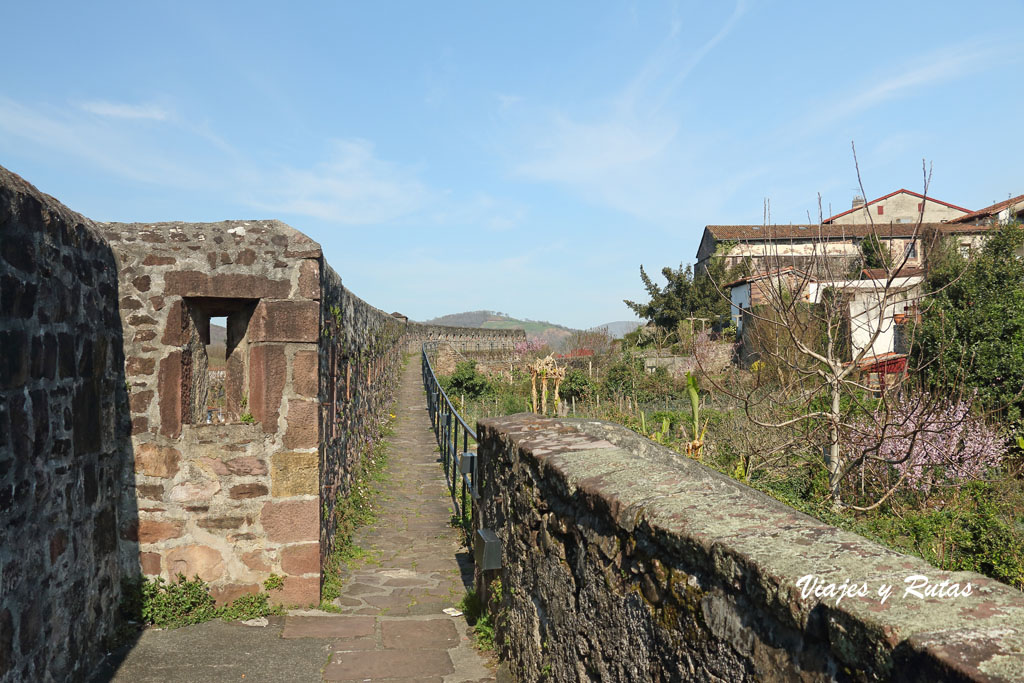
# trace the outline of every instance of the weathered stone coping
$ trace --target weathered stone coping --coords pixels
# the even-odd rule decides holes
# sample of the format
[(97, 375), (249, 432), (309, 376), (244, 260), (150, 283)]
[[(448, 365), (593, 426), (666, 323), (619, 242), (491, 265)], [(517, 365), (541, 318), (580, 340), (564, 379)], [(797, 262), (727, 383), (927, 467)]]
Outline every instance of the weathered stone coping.
[[(506, 454), (514, 468), (528, 467), (548, 494), (555, 490), (560, 501), (544, 501), (564, 511), (566, 503), (608, 517), (621, 532), (645, 540), (647, 555), (673, 563), (677, 569), (718, 587), (710, 590), (741, 593), (746, 603), (825, 648), (836, 664), (840, 677), (917, 679), (937, 675), (948, 680), (1024, 680), (1024, 594), (974, 572), (948, 572), (802, 514), (765, 495), (617, 425), (597, 421), (540, 419), (530, 414), (482, 420), (478, 427), (481, 461)], [(867, 582), (871, 592), (866, 597), (826, 598), (802, 597), (796, 581), (811, 573), (826, 583)], [(907, 576), (926, 575), (930, 582), (971, 583), (972, 595), (952, 598), (902, 598)], [(728, 641), (741, 637), (735, 624), (706, 624), (712, 633)], [(893, 595), (882, 605), (876, 591), (881, 584), (893, 585)], [(502, 495), (485, 484), (485, 499)], [(519, 561), (505, 552), (505, 565)]]

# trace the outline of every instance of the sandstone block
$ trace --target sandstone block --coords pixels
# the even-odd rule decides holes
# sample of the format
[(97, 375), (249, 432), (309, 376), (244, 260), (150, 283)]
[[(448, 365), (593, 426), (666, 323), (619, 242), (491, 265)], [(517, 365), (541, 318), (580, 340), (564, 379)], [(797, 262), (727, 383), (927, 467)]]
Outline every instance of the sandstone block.
[(133, 278), (132, 283), (137, 290), (141, 292), (146, 292), (150, 289), (151, 283), (151, 279), (149, 275), (141, 275)]
[(317, 495), (319, 483), (319, 475), (318, 452), (308, 452), (282, 451), (274, 454), (271, 460), (271, 479), (272, 495), (276, 498), (283, 498), (301, 495)]
[(315, 401), (296, 399), (288, 400), (287, 427), (284, 439), (284, 444), (287, 448), (294, 449), (309, 448), (313, 449), (318, 447), (319, 428), (318, 423), (318, 406)]
[(173, 351), (161, 360), (158, 375), (159, 408), (161, 424), (159, 432), (163, 435), (175, 438), (180, 435), (182, 422), (181, 411), (181, 382), (182, 356), (180, 351)]
[(152, 358), (133, 357), (129, 357), (126, 362), (125, 373), (130, 376), (147, 376), (152, 374), (155, 368), (156, 361)]
[(269, 572), (270, 568), (266, 555), (261, 549), (256, 551), (246, 552), (241, 555), (241, 559), (244, 564), (252, 570), (261, 572), (265, 571)]
[(179, 466), (181, 455), (180, 451), (174, 448), (161, 446), (151, 443), (145, 443), (138, 446), (135, 453), (135, 471), (140, 474), (163, 478), (173, 478), (179, 470)]
[(262, 345), (250, 347), (250, 387), (249, 406), (254, 418), (261, 423), (265, 433), (273, 433), (277, 431), (282, 399), (287, 378), (287, 363), (284, 352), (284, 347), (279, 345)]
[(154, 396), (154, 392), (149, 390), (132, 392), (130, 399), (130, 405), (132, 413), (141, 413), (147, 410)]
[(317, 605), (320, 601), (320, 577), (312, 577), (306, 578), (289, 576), (284, 578), (283, 590), (271, 592), (271, 602), (275, 604), (288, 605)]
[(250, 322), (249, 333), (250, 340), (255, 341), (292, 342), (316, 342), (319, 337), (319, 303), (312, 301), (261, 301), (254, 313)]
[(152, 552), (144, 552), (140, 554), (140, 560), (141, 570), (143, 574), (151, 576), (159, 575), (161, 571), (162, 559), (160, 553)]
[(318, 375), (319, 367), (319, 358), (317, 350), (302, 350), (295, 353), (292, 364), (293, 389), (297, 395), (313, 398), (317, 397), (319, 379)]
[(281, 551), (281, 570), (290, 575), (319, 574), (320, 570), (320, 548), (319, 543), (309, 543), (311, 544), (292, 545), (284, 547)]
[(154, 543), (173, 538), (181, 537), (183, 526), (180, 522), (169, 521), (148, 520), (144, 519), (139, 521), (138, 528), (138, 541), (143, 544), (150, 543)]
[(241, 274), (220, 274), (210, 275), (197, 271), (171, 271), (165, 275), (165, 294), (193, 297), (213, 297), (286, 299), (289, 295), (290, 283), (286, 280), (276, 280), (257, 275)]
[(224, 585), (211, 587), (210, 592), (215, 601), (218, 606), (223, 606), (229, 604), (241, 596), (260, 592), (261, 588), (260, 584), (228, 584)]
[(241, 516), (210, 516), (200, 520), (196, 523), (200, 527), (210, 529), (239, 529), (247, 519)]
[(161, 256), (150, 254), (143, 259), (142, 264), (145, 266), (151, 266), (174, 265), (176, 262), (176, 258), (169, 256)]
[(220, 552), (211, 547), (199, 545), (188, 545), (174, 548), (168, 551), (166, 555), (166, 562), (168, 571), (172, 576), (181, 573), (188, 577), (198, 576), (205, 581), (211, 582), (220, 579), (224, 573), (224, 563)]
[(138, 484), (136, 488), (139, 498), (161, 501), (164, 493), (164, 487), (159, 484)]
[(246, 499), (264, 496), (269, 492), (265, 485), (257, 483), (248, 483), (234, 486), (229, 490), (229, 497), (232, 499)]
[(255, 476), (267, 474), (268, 469), (264, 461), (254, 457), (247, 456), (232, 459), (225, 462), (226, 468), (230, 473), (241, 476)]
[(299, 296), (313, 300), (320, 300), (321, 296), (320, 279), (320, 269), (319, 262), (314, 259), (304, 259), (300, 265), (299, 279), (298, 284)]
[(283, 501), (270, 501), (265, 503), (261, 511), (261, 521), (268, 539), (273, 542), (283, 543), (319, 540), (319, 502), (315, 500)]
[(196, 481), (189, 481), (178, 484), (172, 488), (169, 497), (169, 501), (182, 503), (191, 502), (208, 501), (217, 493), (221, 490), (221, 486), (219, 482), (214, 480), (200, 480)]

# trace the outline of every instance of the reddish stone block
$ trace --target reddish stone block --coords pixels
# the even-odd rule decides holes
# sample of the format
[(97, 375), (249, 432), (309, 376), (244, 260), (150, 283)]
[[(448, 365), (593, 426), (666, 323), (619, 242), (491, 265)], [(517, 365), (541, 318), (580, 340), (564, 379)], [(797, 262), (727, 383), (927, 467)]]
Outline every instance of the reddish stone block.
[(176, 299), (171, 305), (168, 311), (165, 323), (163, 335), (161, 339), (161, 343), (168, 346), (182, 346), (185, 342), (185, 328), (186, 330), (184, 305), (181, 299)]
[(255, 476), (267, 474), (268, 469), (266, 463), (258, 458), (247, 456), (232, 459), (225, 462), (226, 469), (233, 474), (241, 476)]
[(145, 412), (148, 408), (154, 395), (154, 391), (146, 390), (144, 391), (133, 392), (130, 396), (130, 403), (131, 411), (135, 413)]
[(197, 521), (197, 526), (208, 529), (218, 529), (222, 530), (229, 529), (239, 529), (246, 520), (246, 517), (236, 516), (211, 516)]
[(141, 570), (143, 574), (151, 576), (159, 575), (161, 571), (162, 559), (160, 553), (152, 552), (141, 552), (140, 559)]
[(142, 275), (134, 278), (132, 281), (133, 286), (140, 292), (146, 292), (150, 289), (151, 283), (151, 279), (149, 275)]
[(150, 299), (150, 304), (152, 305), (153, 309), (158, 311), (163, 309), (165, 298), (161, 296), (155, 296)]
[(205, 581), (210, 582), (220, 579), (224, 574), (224, 562), (220, 552), (211, 547), (199, 545), (188, 545), (174, 548), (167, 552), (166, 559), (168, 570), (171, 575), (181, 573), (188, 577), (198, 576)]
[(171, 478), (178, 473), (181, 454), (177, 449), (161, 446), (151, 443), (145, 443), (138, 446), (135, 453), (135, 472), (146, 475), (163, 478)]
[(314, 401), (294, 399), (288, 401), (288, 412), (286, 417), (287, 427), (284, 439), (284, 446), (290, 449), (317, 448), (319, 438), (318, 415), (318, 404)]
[(305, 578), (288, 576), (284, 578), (282, 591), (270, 591), (272, 604), (305, 606), (308, 605), (318, 605), (320, 601), (320, 576)]
[(277, 431), (282, 399), (287, 378), (287, 362), (284, 352), (284, 347), (279, 345), (260, 345), (250, 347), (250, 384), (249, 407), (254, 418), (262, 424), (264, 433), (273, 433)]
[(155, 368), (156, 360), (152, 358), (130, 357), (126, 360), (125, 373), (129, 376), (147, 376), (152, 374)]
[(290, 282), (286, 280), (275, 280), (261, 276), (244, 274), (220, 274), (210, 275), (197, 271), (175, 271), (166, 273), (164, 290), (165, 294), (193, 297), (214, 297), (286, 299), (290, 290)]
[(314, 342), (318, 341), (320, 317), (319, 303), (312, 301), (261, 301), (253, 314), (249, 328), (249, 338), (253, 341), (286, 342)]
[(247, 248), (239, 251), (234, 261), (238, 264), (247, 266), (252, 265), (258, 256), (254, 250)]
[(285, 546), (281, 551), (281, 570), (290, 575), (319, 574), (320, 570), (320, 552), (319, 543)]
[(241, 560), (246, 566), (255, 571), (270, 571), (270, 566), (263, 551), (258, 550), (256, 551), (247, 552), (241, 555)]
[(142, 434), (148, 431), (148, 418), (144, 417), (137, 417), (132, 419), (132, 435), (137, 435)]
[(261, 512), (261, 521), (268, 539), (273, 542), (284, 543), (319, 540), (319, 505), (317, 499), (294, 501), (269, 501), (263, 505)]
[(173, 351), (161, 360), (158, 375), (159, 408), (160, 416), (160, 433), (165, 436), (176, 438), (180, 435), (182, 422), (181, 407), (181, 383), (182, 355), (180, 351)]
[(134, 336), (134, 342), (139, 343), (153, 340), (156, 336), (156, 332), (152, 330), (137, 330)]
[(142, 262), (142, 265), (147, 266), (151, 266), (174, 265), (176, 262), (176, 258), (168, 256), (160, 256), (152, 254), (148, 254)]
[(319, 262), (314, 259), (306, 259), (301, 262), (298, 284), (299, 296), (309, 299), (319, 301), (321, 297), (320, 272)]
[(302, 350), (295, 353), (292, 364), (293, 389), (298, 395), (313, 398), (318, 397), (318, 386), (319, 356), (316, 350)]
[(141, 301), (133, 297), (125, 297), (121, 299), (119, 308), (123, 311), (131, 311), (143, 309), (143, 305)]
[(218, 606), (224, 606), (229, 604), (243, 595), (260, 593), (261, 588), (260, 584), (229, 584), (220, 586), (211, 586), (210, 593)]
[(149, 520), (140, 520), (138, 527), (138, 541), (143, 544), (148, 543), (154, 543), (172, 538), (180, 537), (182, 533), (183, 527), (181, 522)]
[(220, 459), (209, 457), (204, 457), (199, 460), (200, 465), (205, 465), (217, 475), (224, 476), (230, 473), (226, 464)]
[(159, 501), (163, 499), (164, 487), (158, 484), (138, 484), (136, 488), (139, 499), (140, 498)]
[(267, 495), (269, 491), (265, 485), (256, 483), (250, 483), (233, 486), (230, 490), (229, 495), (230, 499), (246, 499), (259, 497)]
[(222, 489), (219, 481), (204, 479), (200, 479), (195, 481), (188, 481), (175, 485), (170, 493), (169, 498), (172, 502), (191, 503), (200, 503), (207, 502)]

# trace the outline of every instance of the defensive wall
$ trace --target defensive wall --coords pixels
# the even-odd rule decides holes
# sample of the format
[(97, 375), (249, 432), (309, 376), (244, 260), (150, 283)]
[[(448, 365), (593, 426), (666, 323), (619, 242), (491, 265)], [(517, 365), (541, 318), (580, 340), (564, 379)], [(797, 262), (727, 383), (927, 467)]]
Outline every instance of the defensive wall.
[(115, 258), (94, 224), (0, 167), (0, 681), (77, 680), (87, 676), (103, 654), (102, 646), (117, 630), (122, 578), (137, 575), (138, 549), (131, 537), (137, 514), (133, 497), (124, 495), (132, 486), (132, 461)]
[[(477, 429), (479, 493), (475, 524), (496, 533), (502, 568), (479, 574), (479, 582), (495, 620), (501, 658), (508, 662), (515, 680), (608, 681), (873, 681), (1024, 681), (1024, 600), (1018, 591), (976, 573), (944, 571), (808, 517), (756, 491), (619, 426), (602, 422), (517, 416), (481, 420)], [(866, 583), (868, 594), (841, 598), (804, 595), (797, 581), (814, 574), (823, 584)], [(930, 586), (972, 584), (971, 595), (920, 598), (905, 593), (907, 577), (926, 576)], [(883, 603), (876, 589), (892, 585), (893, 595)]]
[(419, 353), (423, 342), (446, 342), (454, 350), (463, 352), (506, 351), (514, 350), (516, 343), (526, 343), (526, 332), (521, 329), (499, 329), (456, 327), (450, 327), (409, 322), (407, 333), (407, 351), (411, 353)]
[[(446, 334), (466, 347), (512, 345), (522, 331), (455, 329), (418, 325), (370, 306), (346, 289), (313, 240), (279, 221), (228, 221), (216, 223), (94, 223), (0, 167), (0, 567), (0, 681), (84, 679), (94, 667), (116, 627), (124, 577), (200, 575), (220, 602), (257, 590), (272, 572), (284, 577), (284, 590), (273, 594), (281, 604), (318, 604), (324, 564), (333, 547), (337, 504), (348, 495), (354, 473), (388, 411), (403, 349)], [(213, 318), (226, 317), (227, 336), (222, 405), (214, 410), (207, 354)]]

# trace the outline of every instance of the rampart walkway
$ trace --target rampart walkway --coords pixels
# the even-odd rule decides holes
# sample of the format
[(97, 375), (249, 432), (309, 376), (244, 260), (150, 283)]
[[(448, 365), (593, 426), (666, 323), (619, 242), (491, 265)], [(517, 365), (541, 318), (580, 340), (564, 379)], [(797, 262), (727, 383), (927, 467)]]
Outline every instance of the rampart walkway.
[(418, 361), (408, 362), (400, 385), (395, 436), (391, 436), (389, 479), (384, 495), (384, 510), (376, 523), (357, 532), (356, 544), (370, 551), (370, 557), (347, 573), (339, 603), (342, 615), (309, 612), (275, 619), (265, 628), (215, 622), (173, 631), (146, 631), (114, 676), (114, 681), (299, 681), (433, 681), (446, 683), (494, 680), (485, 660), (473, 647), (464, 618), (446, 616), (441, 610), (456, 605), (472, 582), (472, 560), (459, 543), (457, 531), (448, 525), (451, 516), (446, 488), (424, 402)]

